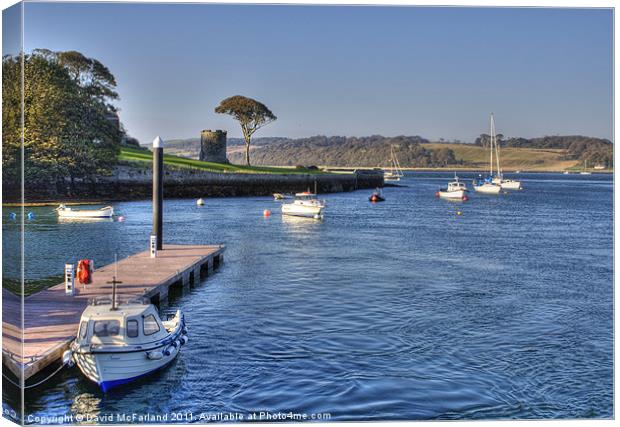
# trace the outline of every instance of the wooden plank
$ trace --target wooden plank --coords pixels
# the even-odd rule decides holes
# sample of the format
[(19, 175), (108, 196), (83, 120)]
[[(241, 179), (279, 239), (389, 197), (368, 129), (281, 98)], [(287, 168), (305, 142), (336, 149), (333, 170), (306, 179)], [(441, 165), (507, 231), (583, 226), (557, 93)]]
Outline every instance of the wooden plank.
[[(24, 328), (20, 326), (21, 316), (3, 316), (3, 362), (14, 372), (22, 370), (26, 379), (58, 360), (74, 338), (77, 331), (80, 317), (90, 298), (112, 295), (112, 285), (108, 283), (117, 273), (117, 279), (123, 282), (117, 286), (118, 297), (139, 296), (153, 297), (160, 294), (167, 295), (169, 286), (178, 281), (182, 281), (184, 275), (198, 268), (206, 262), (212, 265), (214, 257), (218, 257), (224, 250), (224, 246), (184, 245), (164, 245), (164, 250), (158, 251), (157, 258), (151, 258), (148, 251), (142, 252), (95, 270), (92, 283), (87, 285), (76, 285), (76, 295), (72, 297), (65, 294), (64, 283), (59, 284), (24, 299)], [(10, 312), (19, 314), (21, 300), (3, 289), (3, 304)], [(21, 344), (23, 339), (23, 352)]]

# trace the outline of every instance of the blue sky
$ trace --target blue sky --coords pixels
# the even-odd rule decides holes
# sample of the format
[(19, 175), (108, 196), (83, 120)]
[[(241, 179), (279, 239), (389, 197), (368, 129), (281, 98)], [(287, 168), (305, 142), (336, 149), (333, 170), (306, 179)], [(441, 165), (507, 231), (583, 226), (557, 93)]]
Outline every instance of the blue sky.
[(498, 131), (506, 135), (527, 137), (558, 134), (581, 134), (612, 139), (613, 126), (612, 110), (612, 11), (608, 9), (561, 9), (281, 6), (171, 4), (107, 4), (27, 3), (25, 7), (25, 50), (41, 47), (57, 50), (78, 50), (105, 63), (117, 78), (121, 119), (130, 133), (145, 144), (158, 134), (165, 138), (197, 137), (202, 128), (229, 129), (229, 136), (240, 136), (239, 126), (230, 118), (212, 112), (222, 98), (238, 94), (256, 98), (270, 107), (279, 120), (258, 132), (255, 136), (368, 135), (413, 135), (470, 141), (488, 129), (488, 112), (495, 111)]

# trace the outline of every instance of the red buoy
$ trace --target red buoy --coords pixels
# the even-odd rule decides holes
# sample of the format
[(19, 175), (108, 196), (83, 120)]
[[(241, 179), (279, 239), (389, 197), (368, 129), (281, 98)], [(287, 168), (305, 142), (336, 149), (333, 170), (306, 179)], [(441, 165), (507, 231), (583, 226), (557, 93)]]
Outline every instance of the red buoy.
[(269, 217), (271, 214), (271, 212), (267, 209), (265, 209), (263, 213), (264, 217)]

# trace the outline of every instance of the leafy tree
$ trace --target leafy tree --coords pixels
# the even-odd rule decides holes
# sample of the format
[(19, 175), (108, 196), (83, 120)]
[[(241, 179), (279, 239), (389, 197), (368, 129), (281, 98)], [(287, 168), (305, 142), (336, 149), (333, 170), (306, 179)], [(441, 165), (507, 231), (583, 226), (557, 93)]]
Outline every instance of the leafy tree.
[(219, 106), (214, 109), (216, 113), (231, 115), (240, 123), (245, 144), (245, 160), (247, 165), (250, 166), (250, 153), (249, 153), (252, 135), (260, 128), (278, 119), (265, 105), (253, 99), (238, 95), (223, 99)]
[(17, 182), (20, 177), (18, 171), (21, 160), (22, 132), (23, 142), (24, 178), (29, 182), (60, 182), (69, 177), (72, 186), (75, 178), (89, 178), (95, 175), (109, 172), (115, 163), (122, 132), (110, 117), (116, 111), (109, 102), (119, 96), (114, 91), (115, 82), (108, 70), (95, 60), (87, 58), (76, 52), (72, 56), (74, 62), (68, 62), (63, 53), (40, 49), (24, 56), (23, 61), (24, 84), (23, 88), (24, 106), (24, 127), (21, 126), (21, 57), (3, 57), (3, 159), (4, 181)]

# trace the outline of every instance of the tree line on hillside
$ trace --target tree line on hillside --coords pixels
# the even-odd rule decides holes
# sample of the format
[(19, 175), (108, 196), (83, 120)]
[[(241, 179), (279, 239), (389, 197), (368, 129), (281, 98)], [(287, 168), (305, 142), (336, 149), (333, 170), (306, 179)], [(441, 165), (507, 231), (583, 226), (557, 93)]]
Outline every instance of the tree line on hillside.
[[(314, 136), (309, 138), (291, 139), (265, 144), (251, 153), (254, 164), (261, 165), (265, 164), (286, 166), (303, 165), (382, 167), (389, 166), (391, 149), (393, 149), (402, 167), (441, 167), (461, 163), (456, 158), (453, 151), (448, 146), (437, 149), (429, 149), (421, 145), (430, 141), (418, 136), (407, 136), (385, 137), (378, 135), (368, 137)], [(229, 158), (233, 163), (241, 161), (242, 157), (237, 153), (230, 153)]]
[[(497, 141), (501, 147), (534, 148), (539, 149), (561, 149), (566, 150), (566, 155), (563, 157), (568, 160), (578, 160), (586, 162), (591, 165), (603, 165), (609, 168), (613, 167), (613, 145), (610, 140), (579, 135), (559, 136), (546, 136), (528, 139), (519, 137), (512, 137), (506, 138), (501, 134), (497, 134)], [(475, 145), (487, 147), (490, 142), (490, 135), (486, 134), (481, 134), (475, 141)]]
[[(4, 55), (2, 64), (3, 72), (3, 112), (2, 116), (3, 134), (3, 183), (12, 184), (18, 183), (21, 179), (22, 141), (23, 145), (24, 177), (27, 183), (62, 182), (68, 177), (72, 186), (76, 178), (87, 178), (95, 175), (109, 173), (116, 162), (117, 154), (124, 135), (113, 101), (118, 99), (115, 77), (105, 65), (76, 51), (55, 52), (45, 49), (36, 49), (32, 53), (21, 56)], [(23, 130), (21, 125), (22, 117), (22, 58), (23, 62), (23, 103)]]

